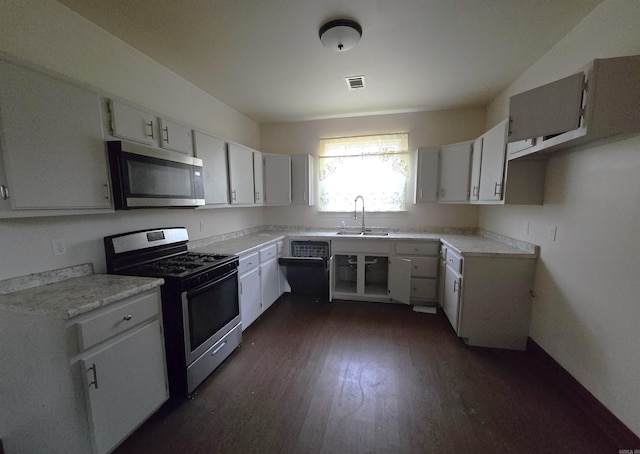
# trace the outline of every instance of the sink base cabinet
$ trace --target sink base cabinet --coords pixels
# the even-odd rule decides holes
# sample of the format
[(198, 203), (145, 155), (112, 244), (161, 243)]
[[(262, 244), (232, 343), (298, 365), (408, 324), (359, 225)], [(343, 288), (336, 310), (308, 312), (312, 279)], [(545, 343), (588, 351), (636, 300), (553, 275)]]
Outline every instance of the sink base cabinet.
[[(462, 271), (458, 272), (456, 265), (447, 262), (443, 293), (443, 309), (457, 334), (469, 345), (475, 346), (521, 350), (525, 349), (530, 326), (532, 298), (531, 293), (534, 279), (536, 260), (517, 258), (465, 256), (461, 267)], [(451, 256), (453, 252), (449, 250), (446, 255)]]

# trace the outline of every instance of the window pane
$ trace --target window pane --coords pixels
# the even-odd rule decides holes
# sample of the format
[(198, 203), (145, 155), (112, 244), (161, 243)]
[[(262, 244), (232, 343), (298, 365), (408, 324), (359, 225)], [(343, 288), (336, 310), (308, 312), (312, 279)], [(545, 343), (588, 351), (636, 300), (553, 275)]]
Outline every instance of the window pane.
[(332, 139), (322, 139), (318, 162), (319, 172), (319, 209), (323, 211), (353, 211), (355, 198), (359, 195), (364, 196), (367, 211), (405, 211), (408, 169), (408, 134), (388, 134), (388, 135), (356, 137)]

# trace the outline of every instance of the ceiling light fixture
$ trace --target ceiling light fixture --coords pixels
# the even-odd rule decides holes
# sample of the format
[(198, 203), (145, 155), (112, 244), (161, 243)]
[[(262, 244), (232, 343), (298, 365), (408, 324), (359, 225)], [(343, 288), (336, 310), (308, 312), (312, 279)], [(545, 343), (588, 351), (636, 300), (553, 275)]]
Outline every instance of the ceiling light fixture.
[(319, 36), (323, 45), (328, 48), (338, 52), (343, 52), (351, 49), (357, 45), (362, 35), (362, 28), (357, 22), (346, 19), (337, 19), (326, 23), (319, 29)]

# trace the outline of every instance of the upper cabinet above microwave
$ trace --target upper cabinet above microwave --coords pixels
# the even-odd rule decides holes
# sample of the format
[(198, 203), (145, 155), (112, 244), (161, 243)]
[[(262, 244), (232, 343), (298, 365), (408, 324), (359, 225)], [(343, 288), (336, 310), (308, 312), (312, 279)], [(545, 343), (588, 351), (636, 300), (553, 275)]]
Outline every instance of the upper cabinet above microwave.
[(515, 159), (543, 151), (547, 152), (618, 134), (640, 132), (640, 56), (595, 59), (579, 73), (511, 97), (509, 111), (508, 159)]

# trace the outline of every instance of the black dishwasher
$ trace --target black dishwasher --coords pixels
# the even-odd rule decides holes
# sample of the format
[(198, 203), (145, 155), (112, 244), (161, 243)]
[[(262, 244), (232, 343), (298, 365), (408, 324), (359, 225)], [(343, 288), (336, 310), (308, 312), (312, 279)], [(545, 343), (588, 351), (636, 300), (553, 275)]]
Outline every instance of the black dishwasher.
[(292, 294), (310, 296), (327, 301), (330, 301), (329, 283), (330, 263), (329, 265), (330, 251), (330, 246), (328, 241), (313, 241), (302, 240), (298, 241), (292, 241), (290, 247), (292, 256), (279, 258), (278, 264), (286, 268), (286, 276), (290, 286)]

